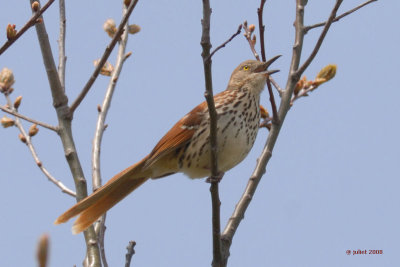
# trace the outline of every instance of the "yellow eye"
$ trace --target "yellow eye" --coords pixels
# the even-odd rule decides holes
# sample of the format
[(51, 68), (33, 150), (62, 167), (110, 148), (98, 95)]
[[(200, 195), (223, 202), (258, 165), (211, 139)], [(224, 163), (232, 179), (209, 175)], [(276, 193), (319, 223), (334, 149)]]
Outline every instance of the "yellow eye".
[(245, 65), (243, 68), (243, 70), (247, 70), (245, 71), (249, 70), (249, 66)]

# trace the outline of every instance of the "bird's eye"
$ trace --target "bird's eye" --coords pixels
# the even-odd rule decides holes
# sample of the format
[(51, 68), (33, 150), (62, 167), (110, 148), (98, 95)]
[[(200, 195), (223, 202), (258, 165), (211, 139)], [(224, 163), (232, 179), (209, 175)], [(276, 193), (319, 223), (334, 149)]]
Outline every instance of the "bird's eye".
[(245, 65), (243, 68), (243, 70), (247, 70), (245, 71), (249, 70), (249, 66)]

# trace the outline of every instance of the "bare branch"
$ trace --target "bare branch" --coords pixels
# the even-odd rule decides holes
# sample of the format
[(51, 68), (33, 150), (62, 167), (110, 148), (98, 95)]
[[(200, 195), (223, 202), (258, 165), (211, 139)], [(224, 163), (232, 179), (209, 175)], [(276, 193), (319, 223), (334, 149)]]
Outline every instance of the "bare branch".
[(99, 74), (101, 69), (107, 60), (110, 55), (116, 44), (120, 38), (124, 30), (124, 27), (130, 16), (138, 1), (139, 0), (135, 0), (130, 3), (128, 8), (119, 25), (118, 29), (110, 43), (106, 48), (97, 66), (86, 84), (78, 96), (74, 101), (70, 107), (71, 113), (75, 113), (74, 112), (89, 91)]
[[(358, 6), (338, 16), (333, 19), (333, 23), (338, 21), (343, 18), (360, 9), (365, 6), (374, 2), (379, 1), (377, 0), (369, 0)], [(321, 22), (323, 23), (319, 23), (312, 25), (304, 27), (304, 30), (306, 34), (309, 30), (310, 30), (315, 28), (325, 26), (327, 22)]]
[(25, 120), (36, 124), (53, 131), (58, 132), (58, 127), (42, 122), (36, 120), (28, 117), (19, 113), (14, 109), (11, 109), (0, 105), (0, 109), (5, 112)]
[(95, 224), (94, 227), (96, 233), (98, 237), (98, 240), (101, 258), (103, 266), (104, 267), (108, 267), (108, 263), (106, 258), (104, 242), (105, 236), (105, 232), (107, 228), (105, 225), (106, 217), (107, 213), (104, 213)]
[(0, 55), (4, 53), (9, 47), (31, 27), (35, 25), (37, 23), (37, 19), (47, 10), (54, 1), (55, 0), (49, 0), (41, 9), (36, 12), (34, 12), (32, 17), (31, 18), (17, 33), (14, 38), (10, 39), (11, 40), (6, 41), (0, 49)]
[[(44, 167), (42, 162), (37, 154), (37, 153), (31, 141), (31, 137), (28, 135), (23, 127), (21, 122), (17, 116), (16, 115), (15, 122), (15, 126), (17, 127), (24, 138), (25, 142), (24, 142), (28, 147), (36, 164), (48, 179), (51, 182), (61, 189), (62, 192), (74, 197), (76, 196), (76, 193), (72, 190), (67, 187), (60, 181), (50, 174), (50, 172)], [(7, 102), (10, 107), (12, 107), (9, 113), (13, 115), (18, 114), (17, 111), (12, 105), (11, 99), (6, 95)], [(2, 108), (1, 105), (0, 108)]]
[(276, 105), (272, 88), (271, 83), (269, 76), (268, 75), (266, 82), (270, 98), (269, 97), (273, 114), (273, 118), (272, 123), (279, 124), (279, 119)]
[[(36, 23), (35, 25), (44, 65), (46, 70), (55, 109), (59, 124), (59, 134), (63, 147), (66, 159), (74, 180), (76, 191), (76, 200), (79, 201), (87, 196), (87, 192), (86, 181), (76, 149), (74, 140), (72, 135), (71, 122), (72, 117), (68, 107), (68, 99), (64, 91), (59, 78), (48, 36), (43, 18), (41, 16), (41, 23)], [(84, 233), (87, 250), (87, 260), (88, 266), (100, 266), (101, 262), (100, 255), (95, 232), (93, 226), (90, 226)], [(31, 4), (37, 0), (30, 0)]]
[(245, 32), (244, 35), (245, 37), (248, 42), (252, 52), (256, 59), (256, 60), (261, 61), (261, 60), (258, 53), (256, 52), (255, 45), (255, 41), (254, 41), (251, 39), (252, 33), (247, 26), (247, 22), (246, 20), (243, 24), (243, 28)]
[(130, 267), (132, 257), (135, 253), (134, 246), (135, 248), (136, 242), (134, 241), (129, 241), (129, 243), (127, 247), (126, 259), (125, 266), (126, 267)]
[(60, 24), (60, 30), (58, 42), (59, 56), (58, 73), (61, 84), (65, 92), (65, 67), (66, 63), (65, 48), (66, 28), (65, 4), (65, 0), (59, 0), (59, 4)]
[(274, 79), (270, 76), (269, 79), (274, 87), (276, 88), (279, 94), (279, 96), (282, 96), (282, 94), (284, 91)]
[[(330, 14), (329, 18), (326, 23), (314, 48), (310, 55), (300, 68), (296, 71), (296, 74), (299, 78), (305, 70), (310, 64), (313, 60), (317, 54), (328, 31), (333, 21), (340, 6), (343, 1), (344, 0), (337, 0), (335, 5)], [(304, 32), (304, 27), (303, 30)]]
[(206, 58), (206, 62), (207, 61), (219, 50), (224, 47), (238, 35), (240, 34), (242, 27), (241, 23), (238, 28), (236, 33), (233, 34), (230, 38), (215, 49), (211, 52), (211, 54)]
[(266, 0), (261, 0), (260, 2), (260, 6), (257, 10), (259, 26), (260, 44), (261, 53), (263, 62), (266, 62), (265, 43), (264, 37), (265, 27), (263, 23), (263, 11)]
[(221, 250), (220, 227), (220, 210), (219, 187), (219, 183), (220, 177), (218, 169), (217, 154), (217, 114), (213, 97), (212, 78), (211, 66), (212, 62), (210, 55), (211, 44), (210, 39), (210, 19), (212, 10), (211, 9), (209, 0), (203, 0), (203, 6), (202, 31), (201, 44), (205, 78), (205, 88), (206, 86), (205, 96), (207, 103), (210, 116), (210, 145), (211, 155), (210, 159), (211, 169), (211, 175), (210, 179), (211, 184), (210, 188), (212, 203), (212, 220), (213, 252), (213, 260), (212, 267), (218, 267), (221, 265)]
[(110, 107), (114, 91), (124, 63), (126, 58), (125, 51), (128, 38), (128, 31), (126, 30), (122, 35), (117, 57), (117, 60), (107, 88), (105, 96), (101, 107), (98, 116), (95, 133), (93, 141), (92, 162), (93, 176), (92, 174), (93, 190), (94, 191), (101, 187), (102, 181), (101, 183), (100, 162), (100, 151), (101, 143), (105, 127), (105, 122), (108, 111)]
[[(128, 39), (128, 22), (126, 22), (124, 30), (120, 40), (116, 63), (113, 71), (111, 75), (109, 84), (101, 107), (100, 107), (93, 141), (92, 160), (92, 176), (93, 192), (100, 188), (102, 183), (101, 179), (100, 164), (100, 153), (101, 143), (105, 127), (105, 122), (107, 114), (111, 104), (113, 94), (125, 60), (129, 57), (125, 52)], [(106, 215), (105, 213), (95, 225), (95, 229), (98, 236), (99, 242), (100, 252), (103, 264), (104, 267), (108, 267), (104, 247), (104, 238), (106, 226), (105, 225)], [(127, 10), (124, 4), (123, 7), (123, 15), (126, 15)]]

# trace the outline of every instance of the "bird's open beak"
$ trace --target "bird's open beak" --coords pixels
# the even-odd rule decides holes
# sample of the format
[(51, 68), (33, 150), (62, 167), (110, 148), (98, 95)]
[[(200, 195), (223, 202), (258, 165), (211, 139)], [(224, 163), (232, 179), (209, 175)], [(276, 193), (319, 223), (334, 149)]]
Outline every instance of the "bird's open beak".
[(282, 56), (280, 55), (278, 55), (265, 62), (256, 69), (255, 72), (259, 72), (265, 74), (270, 75), (274, 73), (279, 72), (279, 70), (267, 70), (268, 67), (275, 61), (280, 57)]

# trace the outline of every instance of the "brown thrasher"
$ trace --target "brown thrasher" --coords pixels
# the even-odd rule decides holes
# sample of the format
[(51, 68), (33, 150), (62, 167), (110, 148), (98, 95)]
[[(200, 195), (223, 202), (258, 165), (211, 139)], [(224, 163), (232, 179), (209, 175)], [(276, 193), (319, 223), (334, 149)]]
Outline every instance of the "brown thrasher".
[[(203, 102), (187, 114), (172, 127), (147, 156), (137, 163), (117, 174), (104, 185), (92, 194), (76, 204), (56, 219), (55, 224), (64, 223), (76, 215), (80, 215), (74, 224), (72, 230), (74, 234), (80, 233), (92, 224), (103, 214), (150, 178), (161, 178), (178, 172), (182, 172), (191, 178), (200, 178), (210, 176), (209, 113), (207, 103)], [(259, 105), (260, 95), (266, 83), (266, 76), (277, 71), (267, 71), (268, 66), (280, 56), (276, 56), (267, 62), (261, 62), (254, 60), (247, 60), (240, 64), (233, 72), (226, 90), (214, 96), (215, 106), (217, 112), (218, 162), (218, 167), (220, 171), (224, 172), (232, 168), (242, 161), (252, 148), (257, 135), (260, 121), (260, 109)]]

